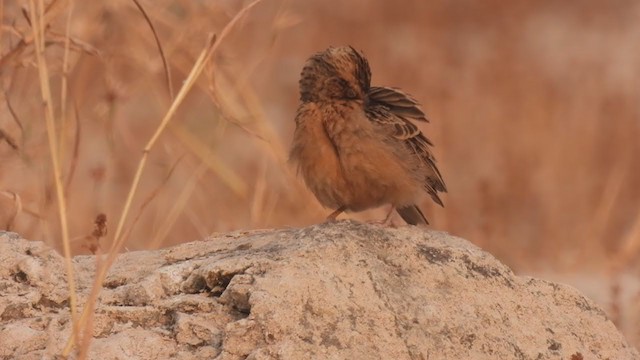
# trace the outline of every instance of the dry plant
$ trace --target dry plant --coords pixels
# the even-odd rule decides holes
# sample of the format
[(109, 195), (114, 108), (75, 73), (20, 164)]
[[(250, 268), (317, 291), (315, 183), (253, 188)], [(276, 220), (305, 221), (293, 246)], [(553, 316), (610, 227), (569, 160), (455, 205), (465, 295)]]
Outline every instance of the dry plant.
[(47, 135), (53, 171), (56, 196), (61, 232), (69, 290), (69, 304), (71, 312), (71, 320), (73, 324), (74, 334), (77, 338), (77, 305), (75, 275), (73, 267), (67, 217), (66, 199), (64, 193), (64, 189), (62, 181), (62, 175), (56, 128), (55, 124), (54, 105), (50, 84), (50, 77), (47, 62), (44, 55), (45, 47), (45, 31), (46, 23), (44, 2), (41, 0), (36, 4), (34, 0), (30, 0), (29, 5), (30, 23), (32, 31), (37, 63), (37, 67), (40, 81), (40, 87), (44, 108)]
[[(92, 318), (96, 301), (107, 271), (119, 253), (126, 240), (122, 233), (133, 198), (137, 191), (142, 173), (145, 168), (149, 153), (166, 127), (174, 116), (177, 109), (182, 103), (188, 93), (194, 85), (212, 54), (216, 51), (220, 43), (215, 35), (212, 35), (194, 64), (192, 69), (166, 114), (163, 118), (143, 150), (143, 154), (139, 162), (118, 223), (114, 237), (114, 241), (106, 259), (98, 268), (95, 278), (94, 284), (81, 318), (77, 326), (83, 328), (83, 341), (80, 347), (79, 358), (85, 358), (88, 350), (92, 331)], [(255, 0), (240, 11), (222, 30), (220, 36), (220, 41), (226, 37), (238, 20), (261, 0)], [(66, 357), (70, 352), (74, 341), (73, 338), (78, 339), (77, 332), (69, 341), (69, 345), (63, 353)]]
[[(443, 210), (421, 203), (434, 227), (474, 241), (517, 270), (554, 269), (558, 271), (639, 272), (640, 242), (640, 170), (638, 165), (640, 126), (637, 94), (640, 30), (640, 5), (632, 0), (562, 2), (545, 0), (535, 2), (491, 0), (467, 3), (408, 1), (402, 6), (383, 1), (362, 2), (269, 0), (258, 3), (238, 0), (219, 1), (145, 0), (98, 2), (63, 0), (0, 0), (0, 199), (0, 224), (30, 239), (45, 241), (65, 253), (71, 295), (74, 287), (70, 255), (94, 252), (102, 255), (91, 298), (77, 317), (73, 343), (86, 352), (92, 311), (104, 275), (117, 252), (158, 247), (204, 238), (212, 232), (244, 228), (300, 226), (321, 221), (331, 211), (320, 207), (286, 162), (298, 98), (297, 82), (304, 59), (329, 45), (351, 44), (368, 55), (377, 84), (401, 87), (420, 100), (432, 123), (422, 129), (436, 143), (435, 154), (450, 191)], [(96, 214), (105, 214), (112, 228), (93, 245), (86, 241), (87, 226)], [(350, 216), (359, 219), (377, 219), (383, 214), (373, 211)], [(217, 33), (217, 42), (207, 37)]]

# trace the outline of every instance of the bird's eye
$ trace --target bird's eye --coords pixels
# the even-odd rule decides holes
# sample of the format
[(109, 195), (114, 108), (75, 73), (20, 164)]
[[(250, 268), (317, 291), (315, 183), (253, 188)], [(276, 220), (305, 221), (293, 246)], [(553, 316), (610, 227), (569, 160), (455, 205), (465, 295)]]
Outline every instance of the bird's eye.
[(355, 91), (352, 89), (350, 88), (346, 90), (346, 97), (352, 99), (357, 97), (357, 95)]

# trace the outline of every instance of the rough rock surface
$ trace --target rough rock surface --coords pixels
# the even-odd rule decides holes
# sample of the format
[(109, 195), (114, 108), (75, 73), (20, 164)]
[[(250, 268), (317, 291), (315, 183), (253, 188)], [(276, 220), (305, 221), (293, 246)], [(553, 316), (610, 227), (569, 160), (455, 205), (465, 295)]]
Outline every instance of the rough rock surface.
[[(271, 230), (220, 234), (209, 239), (156, 251), (130, 252), (120, 256), (107, 277), (95, 313), (89, 359), (548, 359), (639, 359), (638, 352), (628, 344), (601, 309), (571, 287), (513, 274), (511, 270), (467, 241), (442, 233), (411, 227), (389, 229), (346, 221), (297, 229)], [(63, 259), (44, 244), (21, 239), (15, 234), (0, 232), (0, 359), (51, 359), (60, 353), (71, 330)], [(74, 257), (81, 303), (90, 290), (96, 258), (91, 256)]]

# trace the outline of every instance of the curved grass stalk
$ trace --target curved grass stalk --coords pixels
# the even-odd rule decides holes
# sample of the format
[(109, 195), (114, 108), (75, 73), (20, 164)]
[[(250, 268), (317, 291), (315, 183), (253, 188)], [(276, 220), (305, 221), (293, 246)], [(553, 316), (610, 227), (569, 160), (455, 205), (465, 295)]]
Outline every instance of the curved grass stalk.
[[(194, 64), (188, 76), (166, 114), (145, 146), (124, 205), (114, 236), (114, 241), (105, 260), (97, 268), (93, 286), (90, 294), (79, 320), (79, 328), (83, 328), (83, 343), (80, 347), (79, 359), (86, 355), (91, 337), (91, 329), (84, 324), (91, 324), (90, 318), (93, 313), (97, 299), (101, 289), (101, 285), (110, 267), (115, 260), (126, 238), (123, 234), (124, 225), (128, 216), (133, 200), (138, 188), (142, 174), (145, 168), (149, 153), (173, 117), (176, 111), (204, 69), (208, 61), (218, 48), (221, 42), (243, 16), (262, 0), (254, 0), (238, 12), (222, 30), (219, 37), (212, 36)], [(79, 336), (73, 332), (63, 352), (63, 356), (69, 355)]]

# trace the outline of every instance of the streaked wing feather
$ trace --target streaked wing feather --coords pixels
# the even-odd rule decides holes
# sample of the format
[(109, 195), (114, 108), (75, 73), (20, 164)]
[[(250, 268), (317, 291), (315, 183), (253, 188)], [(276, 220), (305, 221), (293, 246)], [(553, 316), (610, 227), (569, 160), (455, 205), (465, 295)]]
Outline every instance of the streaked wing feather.
[(421, 159), (423, 164), (428, 167), (433, 175), (425, 179), (425, 189), (436, 203), (442, 206), (442, 202), (436, 192), (447, 192), (444, 181), (436, 165), (436, 161), (430, 149), (433, 145), (429, 139), (425, 137), (417, 126), (409, 119), (426, 120), (416, 101), (406, 94), (397, 89), (378, 87), (372, 87), (368, 94), (369, 100), (366, 110), (369, 119), (373, 122), (386, 129), (397, 139), (403, 142), (417, 156)]
[(408, 94), (396, 88), (382, 87), (371, 87), (367, 95), (370, 103), (373, 105), (382, 105), (386, 107), (395, 114), (402, 117), (422, 121), (428, 121), (418, 102)]
[(382, 105), (377, 105), (373, 106), (367, 107), (368, 118), (378, 124), (392, 131), (394, 137), (400, 140), (406, 140), (418, 136), (421, 132), (417, 126), (392, 112), (390, 109)]

